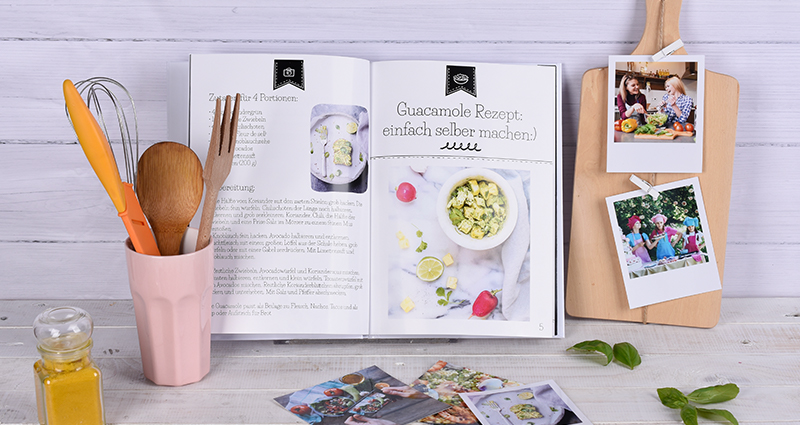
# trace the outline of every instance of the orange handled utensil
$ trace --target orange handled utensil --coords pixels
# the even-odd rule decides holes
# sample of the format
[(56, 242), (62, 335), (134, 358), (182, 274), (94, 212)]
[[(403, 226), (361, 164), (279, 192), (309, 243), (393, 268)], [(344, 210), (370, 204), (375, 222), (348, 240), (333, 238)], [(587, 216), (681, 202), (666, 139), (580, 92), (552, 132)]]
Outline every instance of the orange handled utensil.
[(102, 130), (71, 80), (64, 80), (63, 87), (65, 100), (70, 119), (83, 150), (93, 169), (109, 195), (122, 220), (134, 247), (137, 252), (149, 255), (160, 255), (157, 245), (131, 184), (122, 182), (111, 147)]

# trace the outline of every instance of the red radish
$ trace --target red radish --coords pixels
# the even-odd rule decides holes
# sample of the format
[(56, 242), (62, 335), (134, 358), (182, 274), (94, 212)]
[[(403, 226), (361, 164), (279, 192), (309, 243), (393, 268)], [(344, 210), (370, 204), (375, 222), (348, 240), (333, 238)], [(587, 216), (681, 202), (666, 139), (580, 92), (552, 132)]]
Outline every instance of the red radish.
[(473, 303), (472, 316), (483, 318), (487, 316), (495, 309), (498, 304), (498, 298), (494, 295), (502, 290), (498, 289), (493, 291), (485, 290), (481, 292)]
[(416, 191), (415, 187), (411, 184), (406, 182), (403, 182), (398, 186), (396, 191), (396, 195), (399, 200), (403, 202), (410, 202), (416, 198)]

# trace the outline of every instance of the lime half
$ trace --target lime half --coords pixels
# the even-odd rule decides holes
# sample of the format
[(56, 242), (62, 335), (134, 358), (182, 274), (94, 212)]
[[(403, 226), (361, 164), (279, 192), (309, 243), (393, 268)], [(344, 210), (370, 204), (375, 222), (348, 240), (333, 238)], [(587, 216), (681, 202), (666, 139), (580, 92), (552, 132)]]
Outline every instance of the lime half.
[(417, 266), (416, 273), (418, 278), (426, 282), (431, 282), (437, 280), (443, 274), (444, 266), (443, 262), (437, 258), (428, 256), (420, 260)]

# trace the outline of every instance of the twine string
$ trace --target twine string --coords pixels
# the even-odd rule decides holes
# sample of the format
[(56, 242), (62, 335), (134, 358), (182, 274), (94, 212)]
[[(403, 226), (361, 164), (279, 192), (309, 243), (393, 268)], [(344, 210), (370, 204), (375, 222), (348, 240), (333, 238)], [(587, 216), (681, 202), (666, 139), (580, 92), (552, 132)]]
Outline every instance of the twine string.
[(665, 22), (665, 14), (666, 0), (660, 0), (661, 7), (660, 10), (659, 31), (658, 38), (658, 50), (662, 49), (665, 47), (663, 42)]

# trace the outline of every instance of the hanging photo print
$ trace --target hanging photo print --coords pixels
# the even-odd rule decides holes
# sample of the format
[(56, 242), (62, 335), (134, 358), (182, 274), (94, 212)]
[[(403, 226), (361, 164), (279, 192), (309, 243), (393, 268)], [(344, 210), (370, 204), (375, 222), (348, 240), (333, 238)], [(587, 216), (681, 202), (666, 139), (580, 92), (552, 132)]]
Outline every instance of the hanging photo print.
[(721, 289), (721, 283), (698, 179), (696, 177), (654, 187), (659, 193), (656, 199), (640, 190), (606, 198), (617, 256), (624, 281), (630, 309)]
[(698, 173), (702, 172), (704, 84), (704, 56), (673, 55), (654, 63), (651, 56), (611, 56), (609, 60), (608, 97), (607, 172)]

